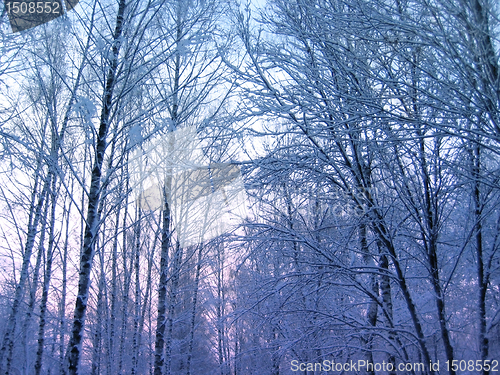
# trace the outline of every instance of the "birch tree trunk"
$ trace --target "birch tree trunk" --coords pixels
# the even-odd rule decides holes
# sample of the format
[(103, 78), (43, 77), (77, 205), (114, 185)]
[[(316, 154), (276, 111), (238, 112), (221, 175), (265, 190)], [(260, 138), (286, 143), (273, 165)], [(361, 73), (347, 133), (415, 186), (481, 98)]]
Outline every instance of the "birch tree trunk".
[(186, 358), (187, 375), (191, 375), (191, 363), (193, 351), (194, 344), (194, 340), (196, 324), (196, 318), (198, 298), (199, 284), (200, 276), (202, 265), (203, 244), (199, 244), (198, 247), (196, 265), (195, 279), (192, 302), (192, 306), (190, 324), (190, 328), (188, 349), (187, 360)]
[[(165, 336), (167, 325), (167, 319), (172, 320), (170, 316), (167, 318), (167, 290), (169, 259), (169, 251), (172, 233), (171, 213), (170, 201), (172, 185), (172, 178), (167, 170), (162, 193), (163, 194), (162, 233), (160, 263), (160, 277), (158, 289), (158, 312), (155, 343), (155, 358), (154, 375), (162, 375), (165, 367), (165, 374), (169, 374), (170, 358), (170, 351), (169, 339), (165, 340)], [(173, 124), (171, 132), (178, 128), (178, 111), (179, 109), (178, 96), (180, 76), (180, 57), (178, 49), (175, 55), (175, 63), (173, 76), (172, 106), (170, 110), (171, 119)], [(175, 37), (176, 49), (182, 37), (181, 8), (181, 4), (178, 0), (175, 2), (176, 10), (176, 32)], [(165, 345), (167, 346), (166, 353), (164, 351)], [(170, 305), (173, 301), (169, 301)], [(168, 313), (170, 314), (170, 307)]]
[[(52, 272), (53, 257), (55, 242), (55, 219), (56, 213), (57, 193), (56, 189), (57, 177), (53, 172), (50, 191), (50, 204), (51, 210), (50, 215), (49, 238), (46, 256), (46, 268), (44, 278), (41, 304), (40, 309), (40, 319), (38, 335), (38, 345), (35, 366), (35, 375), (40, 375), (42, 367), (45, 337), (46, 314), (47, 310), (48, 297)], [(53, 160), (53, 168), (55, 168), (57, 160)], [(54, 154), (56, 154), (58, 150), (54, 150)]]
[(104, 301), (105, 275), (101, 272), (98, 283), (96, 316), (95, 321), (93, 325), (92, 340), (92, 348), (91, 371), (91, 375), (97, 375), (101, 374), (101, 362), (102, 340), (103, 321), (105, 322), (103, 315), (104, 313)]
[(217, 341), (217, 349), (218, 361), (220, 368), (220, 375), (226, 375), (226, 370), (227, 366), (224, 348), (225, 347), (224, 343), (226, 331), (224, 319), (225, 313), (225, 293), (224, 288), (225, 284), (224, 261), (225, 256), (224, 251), (224, 246), (221, 240), (216, 243), (216, 283), (217, 292), (216, 309), (216, 319)]
[(140, 259), (141, 237), (141, 227), (142, 211), (140, 203), (136, 209), (136, 213), (134, 255), (135, 290), (134, 307), (133, 341), (132, 348), (132, 363), (131, 374), (134, 375), (137, 373), (140, 339), (142, 332), (139, 331), (141, 318), (141, 297), (140, 274)]
[(172, 355), (173, 327), (175, 312), (175, 308), (177, 304), (177, 300), (179, 284), (180, 275), (183, 257), (183, 248), (180, 246), (179, 241), (176, 241), (172, 267), (171, 280), (168, 297), (167, 321), (165, 347), (165, 355), (166, 359), (165, 368), (165, 375), (171, 375)]
[[(473, 143), (471, 147), (472, 176), (473, 180), (473, 192), (475, 232), (475, 244), (476, 252), (477, 272), (479, 292), (478, 301), (478, 317), (479, 327), (478, 334), (480, 354), (483, 361), (488, 358), (489, 350), (489, 342), (487, 334), (486, 298), (489, 280), (485, 268), (485, 260), (483, 238), (483, 227), (482, 223), (483, 219), (483, 200), (481, 192), (481, 184), (480, 180), (482, 167), (481, 162), (481, 146), (477, 143)], [(483, 368), (481, 374), (486, 375), (490, 373)]]
[[(23, 262), (21, 268), (19, 281), (16, 287), (12, 309), (9, 316), (7, 327), (0, 352), (0, 364), (2, 367), (5, 375), (10, 375), (14, 345), (14, 337), (16, 326), (18, 312), (24, 296), (25, 286), (28, 276), (28, 270), (37, 232), (38, 226), (41, 219), (42, 207), (44, 203), (45, 196), (49, 188), (49, 176), (46, 176), (44, 183), (43, 188), (39, 196), (36, 206), (31, 206), (27, 236), (25, 248), (23, 256)], [(32, 196), (33, 202), (36, 198), (36, 189), (39, 188), (35, 185)], [(3, 363), (6, 358), (6, 364)]]
[(112, 261), (111, 300), (110, 332), (107, 355), (108, 365), (108, 375), (111, 375), (114, 368), (115, 348), (115, 335), (117, 316), (117, 305), (118, 283), (117, 276), (118, 260), (118, 233), (121, 209), (122, 205), (119, 205), (117, 209), (112, 249)]
[[(376, 275), (371, 273), (370, 278), (370, 292), (374, 295), (370, 300), (366, 317), (369, 328), (369, 332), (363, 339), (366, 346), (366, 360), (370, 363), (374, 363), (373, 356), (373, 344), (372, 346), (373, 335), (370, 331), (375, 328), (377, 323), (378, 305), (377, 299), (379, 294), (379, 287)], [(365, 264), (369, 267), (374, 262), (369, 251), (367, 239), (367, 227), (365, 223), (361, 223), (359, 230), (360, 244)], [(368, 372), (372, 375), (376, 375), (373, 369)]]
[(162, 375), (165, 361), (164, 350), (165, 341), (166, 319), (167, 319), (166, 312), (167, 280), (168, 282), (168, 259), (171, 235), (170, 227), (171, 225), (171, 213), (167, 198), (167, 189), (170, 188), (166, 185), (163, 189), (163, 196), (164, 206), (162, 214), (162, 230), (161, 247), (160, 270), (160, 277), (158, 289), (158, 309), (155, 344), (155, 352), (154, 375)]
[[(61, 275), (62, 273), (61, 299), (59, 309), (59, 374), (64, 375), (64, 364), (66, 325), (66, 304), (67, 282), (67, 271), (68, 249), (68, 243), (70, 239), (69, 234), (69, 230), (71, 215), (72, 202), (70, 198), (66, 214), (65, 233), (65, 238), (61, 256)], [(73, 187), (72, 185), (69, 194), (71, 195), (73, 191)]]
[(77, 375), (84, 329), (84, 323), (90, 284), (90, 278), (94, 252), (94, 247), (97, 234), (97, 209), (99, 205), (102, 169), (107, 140), (107, 136), (114, 89), (116, 84), (116, 76), (123, 28), (125, 7), (125, 0), (120, 0), (113, 39), (112, 54), (106, 80), (106, 84), (103, 95), (103, 105), (95, 154), (95, 158), (91, 176), (91, 183), (89, 191), (88, 205), (83, 246), (80, 262), (80, 267), (77, 298), (74, 311), (73, 326), (66, 356), (68, 375)]
[(27, 332), (31, 323), (31, 319), (35, 308), (36, 300), (36, 294), (38, 289), (39, 277), (40, 269), (42, 260), (45, 250), (45, 238), (47, 222), (46, 218), (48, 217), (48, 210), (49, 206), (46, 199), (44, 210), (42, 223), (40, 231), (40, 236), (39, 241), (37, 258), (35, 264), (33, 272), (33, 276), (32, 285), (30, 292), (30, 298), (28, 306), (28, 310), (26, 316), (22, 332), (23, 335), (22, 342), (25, 346), (25, 358), (24, 371), (26, 372), (30, 369), (28, 348), (27, 337)]
[[(118, 355), (118, 372), (121, 373), (123, 366), (123, 362), (125, 343), (125, 336), (128, 323), (129, 292), (131, 279), (131, 265), (128, 264), (129, 259), (127, 258), (128, 254), (127, 232), (128, 208), (128, 193), (125, 200), (125, 207), (123, 219), (122, 251), (123, 279), (124, 287), (123, 285), (122, 303), (122, 317)], [(126, 189), (128, 192), (129, 183), (129, 179), (126, 175)]]

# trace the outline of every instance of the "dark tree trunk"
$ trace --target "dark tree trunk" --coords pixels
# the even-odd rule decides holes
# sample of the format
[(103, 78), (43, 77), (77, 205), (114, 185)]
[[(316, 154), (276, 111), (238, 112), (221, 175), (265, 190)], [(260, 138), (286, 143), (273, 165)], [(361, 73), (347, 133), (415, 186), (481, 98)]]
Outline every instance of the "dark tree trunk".
[(160, 270), (160, 277), (158, 291), (158, 310), (156, 334), (155, 345), (155, 352), (154, 375), (162, 375), (165, 361), (164, 351), (166, 324), (166, 301), (167, 291), (168, 269), (168, 254), (170, 245), (171, 233), (170, 228), (171, 216), (170, 207), (167, 198), (167, 188), (170, 189), (170, 186), (165, 186), (163, 190), (163, 196), (164, 204), (163, 213), (161, 249)]
[(113, 39), (112, 54), (103, 97), (103, 105), (95, 154), (95, 159), (91, 177), (91, 183), (89, 191), (87, 215), (83, 245), (81, 253), (78, 289), (74, 313), (73, 326), (66, 357), (68, 375), (77, 375), (84, 329), (84, 323), (87, 305), (90, 282), (91, 270), (93, 261), (95, 240), (97, 235), (98, 217), (97, 209), (100, 201), (100, 194), (102, 169), (107, 140), (114, 88), (116, 83), (116, 77), (124, 18), (126, 0), (120, 0)]

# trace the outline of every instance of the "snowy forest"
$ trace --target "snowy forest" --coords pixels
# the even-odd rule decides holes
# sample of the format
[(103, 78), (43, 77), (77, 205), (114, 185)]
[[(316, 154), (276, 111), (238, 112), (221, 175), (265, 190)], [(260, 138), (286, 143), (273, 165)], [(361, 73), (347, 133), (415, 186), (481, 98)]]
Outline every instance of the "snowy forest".
[(0, 375), (239, 375), (402, 374), (421, 375), (496, 374), (500, 366), (500, 3), (490, 0), (222, 0), (64, 0), (65, 14), (41, 25), (16, 32), (4, 6), (0, 28)]

